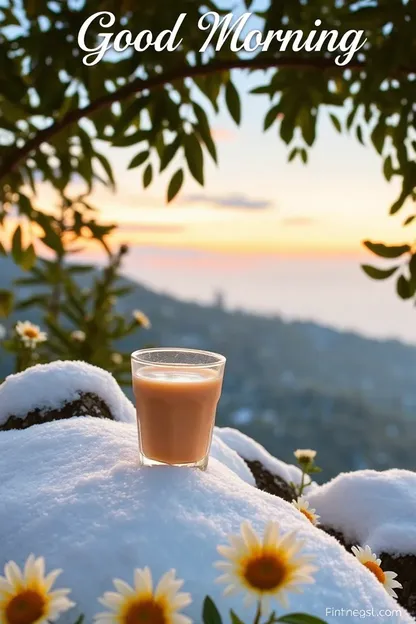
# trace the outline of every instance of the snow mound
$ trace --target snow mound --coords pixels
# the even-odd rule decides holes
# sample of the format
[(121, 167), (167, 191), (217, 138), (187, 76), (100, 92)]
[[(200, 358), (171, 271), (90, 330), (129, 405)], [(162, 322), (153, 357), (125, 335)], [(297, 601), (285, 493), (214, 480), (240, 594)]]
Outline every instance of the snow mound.
[(98, 396), (107, 404), (115, 419), (124, 422), (135, 422), (135, 410), (133, 406), (121, 390), (113, 376), (102, 369), (83, 362), (67, 361), (58, 361), (50, 364), (35, 366), (21, 373), (9, 376), (0, 387), (0, 425), (4, 425), (10, 415), (23, 419), (28, 413), (36, 409), (43, 411), (57, 408), (65, 403), (79, 399), (81, 393), (94, 393)]
[[(223, 441), (230, 448), (237, 452), (240, 456), (249, 461), (259, 461), (269, 472), (282, 478), (288, 483), (300, 484), (301, 480), (302, 472), (297, 466), (288, 464), (274, 457), (260, 444), (248, 436), (236, 429), (227, 427), (221, 428), (216, 426), (215, 431), (215, 435)], [(310, 491), (317, 485), (313, 482), (309, 487)]]
[(311, 504), (321, 516), (321, 523), (342, 532), (347, 541), (361, 545), (368, 545), (377, 553), (383, 552), (396, 555), (416, 554), (416, 473), (404, 470), (392, 469), (381, 472), (367, 470), (340, 474), (329, 482), (311, 492), (307, 497)]
[[(112, 578), (119, 577), (131, 583), (134, 568), (149, 565), (156, 579), (173, 566), (185, 581), (184, 590), (192, 593), (193, 603), (185, 611), (197, 624), (201, 623), (201, 608), (204, 597), (208, 592), (217, 602), (225, 619), (232, 607), (244, 620), (251, 621), (255, 615), (242, 607), (242, 595), (226, 598), (222, 596), (222, 587), (213, 583), (218, 574), (211, 564), (219, 559), (216, 546), (226, 543), (227, 534), (238, 533), (241, 521), (249, 518), (256, 530), (262, 531), (268, 520), (278, 521), (284, 533), (295, 528), (306, 542), (305, 551), (317, 555), (316, 585), (307, 586), (305, 593), (293, 596), (291, 610), (308, 612), (335, 624), (340, 622), (336, 609), (350, 609), (341, 620), (346, 623), (361, 622), (361, 613), (367, 612), (366, 620), (380, 624), (400, 621), (390, 617), (368, 616), (370, 610), (397, 610), (398, 606), (372, 574), (332, 538), (313, 526), (293, 507), (284, 501), (256, 489), (236, 475), (220, 461), (212, 457), (206, 472), (183, 468), (144, 468), (138, 466), (137, 431), (133, 424), (86, 417), (45, 423), (24, 429), (0, 432), (0, 568), (11, 558), (21, 566), (30, 553), (45, 556), (48, 569), (61, 566), (64, 570), (57, 586), (72, 588), (72, 598), (78, 605), (62, 618), (62, 624), (73, 624), (80, 613), (85, 613), (85, 622), (92, 622), (93, 615), (102, 609), (96, 598), (112, 588)], [(400, 624), (410, 624), (414, 619), (402, 610)], [(216, 440), (214, 447), (225, 456), (228, 450)]]

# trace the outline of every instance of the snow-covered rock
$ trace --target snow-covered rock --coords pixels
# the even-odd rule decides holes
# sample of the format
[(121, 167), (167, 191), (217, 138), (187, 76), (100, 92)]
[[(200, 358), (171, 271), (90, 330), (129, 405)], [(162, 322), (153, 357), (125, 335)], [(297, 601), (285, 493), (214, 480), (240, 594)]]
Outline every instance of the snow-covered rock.
[(392, 469), (381, 472), (366, 470), (340, 474), (329, 482), (309, 493), (307, 498), (319, 514), (323, 524), (341, 532), (348, 543), (368, 545), (377, 553), (387, 553), (397, 555), (416, 555), (416, 473), (404, 470)]
[[(340, 622), (338, 609), (343, 609), (342, 622), (361, 622), (365, 612), (367, 622), (409, 624), (413, 619), (403, 610), (400, 618), (388, 615), (399, 607), (373, 575), (334, 539), (315, 527), (290, 504), (253, 487), (253, 480), (241, 458), (227, 444), (219, 429), (215, 431), (212, 451), (207, 472), (182, 468), (144, 468), (138, 466), (137, 429), (134, 420), (134, 407), (121, 394), (111, 377), (102, 376), (92, 367), (74, 365), (63, 374), (62, 363), (27, 371), (32, 397), (21, 397), (22, 384), (16, 385), (12, 376), (0, 390), (13, 413), (22, 413), (34, 406), (33, 394), (42, 405), (52, 405), (51, 393), (59, 403), (80, 391), (92, 391), (87, 378), (91, 373), (91, 384), (105, 383), (106, 399), (118, 413), (118, 421), (83, 417), (40, 424), (21, 430), (0, 431), (0, 569), (10, 558), (22, 565), (30, 553), (45, 556), (48, 568), (59, 567), (64, 570), (58, 586), (72, 588), (71, 597), (78, 606), (62, 618), (62, 624), (73, 624), (79, 613), (84, 613), (89, 624), (95, 612), (102, 610), (96, 598), (112, 588), (112, 579), (117, 576), (131, 583), (134, 569), (148, 565), (156, 579), (173, 566), (185, 581), (184, 589), (192, 594), (194, 603), (184, 611), (197, 623), (201, 624), (201, 605), (206, 594), (210, 594), (218, 604), (226, 622), (230, 607), (249, 621), (250, 614), (243, 608), (241, 594), (229, 599), (222, 596), (222, 587), (213, 582), (218, 575), (212, 564), (218, 560), (217, 545), (226, 543), (227, 535), (239, 532), (241, 522), (248, 519), (260, 533), (269, 520), (276, 520), (284, 533), (295, 528), (305, 541), (305, 550), (316, 557), (316, 583), (291, 599), (291, 610), (308, 612), (322, 618), (331, 624)], [(20, 388), (13, 398), (13, 388)], [(293, 480), (294, 470), (288, 476)]]
[[(267, 470), (283, 479), (287, 483), (300, 484), (302, 475), (300, 468), (294, 465), (288, 464), (271, 455), (263, 446), (248, 436), (236, 429), (228, 427), (220, 428), (216, 426), (215, 431), (216, 436), (226, 443), (228, 447), (237, 452), (240, 456), (249, 461), (259, 461)], [(305, 490), (313, 490), (317, 485), (313, 482)]]
[(135, 422), (135, 409), (120, 388), (112, 375), (102, 369), (83, 362), (69, 361), (59, 361), (52, 364), (35, 366), (21, 373), (9, 376), (0, 386), (0, 426), (4, 424), (11, 415), (17, 418), (25, 418), (28, 413), (35, 410), (46, 411), (58, 408), (66, 403), (79, 399), (82, 393), (93, 393), (102, 399), (108, 406), (115, 420), (126, 422)]

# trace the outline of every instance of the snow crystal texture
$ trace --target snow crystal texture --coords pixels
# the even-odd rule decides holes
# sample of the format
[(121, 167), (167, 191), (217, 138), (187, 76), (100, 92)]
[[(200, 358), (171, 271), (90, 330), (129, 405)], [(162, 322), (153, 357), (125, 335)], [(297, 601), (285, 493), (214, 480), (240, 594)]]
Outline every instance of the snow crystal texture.
[[(207, 471), (170, 467), (144, 468), (138, 466), (137, 432), (134, 424), (85, 417), (40, 424), (24, 430), (0, 432), (0, 568), (11, 558), (21, 566), (30, 553), (45, 556), (48, 570), (57, 567), (64, 570), (56, 586), (73, 588), (71, 597), (78, 605), (62, 618), (62, 624), (72, 624), (81, 612), (90, 624), (95, 613), (102, 610), (96, 598), (112, 588), (112, 578), (117, 577), (132, 583), (134, 568), (149, 565), (156, 580), (172, 566), (185, 581), (184, 590), (192, 593), (193, 603), (185, 611), (197, 624), (201, 624), (201, 606), (207, 592), (217, 601), (225, 622), (231, 607), (246, 621), (252, 621), (254, 614), (242, 608), (242, 595), (226, 598), (222, 594), (222, 587), (213, 582), (219, 573), (211, 565), (218, 559), (217, 545), (226, 543), (227, 534), (238, 533), (242, 520), (249, 519), (257, 531), (262, 531), (267, 521), (276, 520), (284, 533), (295, 528), (306, 542), (305, 550), (317, 557), (316, 585), (307, 586), (304, 593), (292, 596), (291, 610), (308, 612), (324, 619), (331, 624), (341, 622), (335, 611), (328, 613), (327, 609), (356, 609), (341, 619), (346, 623), (362, 621), (359, 613), (373, 609), (397, 610), (397, 605), (372, 574), (332, 538), (310, 524), (306, 518), (286, 502), (256, 489), (212, 456)], [(400, 619), (378, 615), (365, 617), (367, 622), (409, 624), (414, 620), (403, 611)], [(227, 453), (226, 444), (214, 446), (230, 466), (236, 457)], [(238, 473), (242, 466), (235, 462), (235, 468)]]
[(406, 554), (416, 554), (416, 473), (404, 470), (392, 469), (381, 472), (367, 470), (340, 474), (329, 482), (311, 492), (307, 498), (320, 515), (322, 523), (342, 532), (347, 541), (361, 545), (368, 545), (378, 554), (384, 552), (397, 555)]

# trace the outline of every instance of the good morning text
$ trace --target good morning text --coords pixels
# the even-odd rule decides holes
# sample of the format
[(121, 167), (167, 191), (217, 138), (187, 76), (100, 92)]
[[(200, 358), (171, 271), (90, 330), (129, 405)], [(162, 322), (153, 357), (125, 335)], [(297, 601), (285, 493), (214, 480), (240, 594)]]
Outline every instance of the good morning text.
[[(236, 20), (231, 12), (223, 17), (216, 12), (210, 11), (201, 16), (197, 25), (201, 31), (206, 31), (207, 36), (199, 51), (203, 53), (212, 45), (217, 52), (225, 45), (229, 45), (230, 50), (234, 52), (244, 52), (267, 51), (273, 42), (279, 42), (278, 49), (281, 53), (287, 50), (308, 52), (325, 50), (331, 52), (338, 52), (334, 59), (337, 66), (346, 66), (367, 41), (362, 30), (349, 30), (341, 34), (336, 30), (319, 29), (322, 23), (320, 19), (314, 21), (315, 28), (306, 34), (301, 30), (270, 30), (266, 32), (256, 29), (246, 32), (246, 26), (253, 13), (245, 13)], [(121, 53), (132, 47), (138, 52), (142, 52), (152, 47), (157, 51), (174, 51), (180, 47), (183, 41), (180, 37), (180, 29), (187, 17), (187, 13), (181, 13), (172, 29), (155, 34), (149, 30), (144, 30), (134, 35), (130, 30), (122, 30), (117, 33), (110, 31), (116, 21), (115, 15), (107, 11), (100, 11), (90, 16), (83, 24), (78, 34), (78, 45), (86, 53), (83, 58), (84, 65), (93, 66), (102, 60), (106, 52), (111, 49)], [(98, 34), (99, 39), (98, 46), (91, 48), (86, 45), (86, 36), (91, 25), (98, 20), (100, 26), (107, 31)]]

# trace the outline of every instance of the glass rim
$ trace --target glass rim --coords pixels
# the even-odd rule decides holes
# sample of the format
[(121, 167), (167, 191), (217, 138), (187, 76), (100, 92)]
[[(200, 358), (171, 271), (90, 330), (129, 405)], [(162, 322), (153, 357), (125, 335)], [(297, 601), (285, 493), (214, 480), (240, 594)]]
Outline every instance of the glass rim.
[[(165, 367), (178, 367), (207, 368), (217, 367), (218, 365), (225, 364), (226, 361), (226, 357), (218, 353), (206, 350), (177, 347), (152, 347), (136, 350), (131, 355), (131, 360), (143, 364)], [(196, 363), (174, 362), (162, 362), (150, 361), (139, 356), (158, 352), (161, 353), (170, 353), (174, 352), (208, 356), (214, 358), (215, 361), (208, 363)]]

